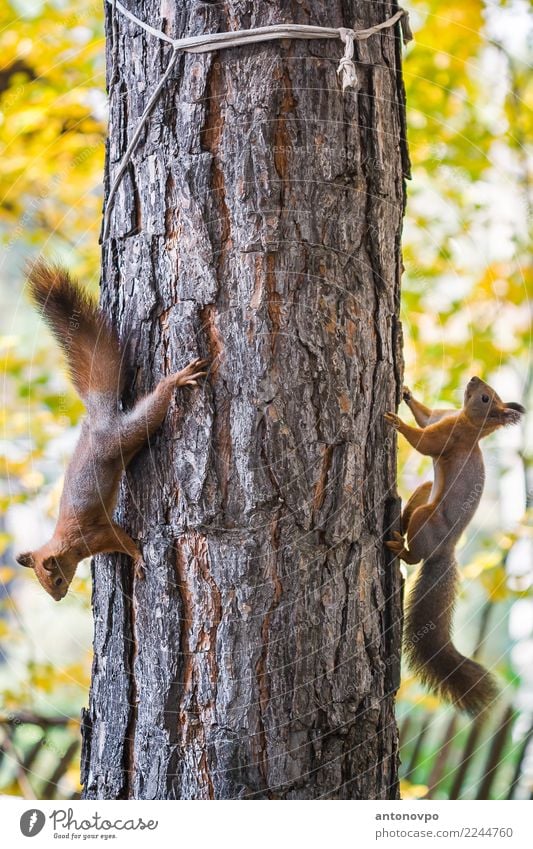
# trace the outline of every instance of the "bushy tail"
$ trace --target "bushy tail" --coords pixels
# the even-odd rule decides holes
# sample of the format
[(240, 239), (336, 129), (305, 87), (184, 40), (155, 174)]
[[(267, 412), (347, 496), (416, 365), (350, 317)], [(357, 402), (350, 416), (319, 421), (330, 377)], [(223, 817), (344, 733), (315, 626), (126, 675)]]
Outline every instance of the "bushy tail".
[(92, 298), (72, 279), (67, 271), (59, 266), (39, 260), (26, 269), (32, 298), (41, 309), (45, 319), (65, 353), (71, 377), (76, 389), (89, 408), (93, 404), (117, 405), (124, 385), (124, 362), (117, 335)]
[(451, 554), (441, 554), (424, 561), (409, 595), (405, 617), (404, 638), (404, 648), (411, 668), (430, 689), (472, 715), (476, 715), (494, 701), (498, 695), (498, 689), (491, 675), (478, 663), (465, 657), (456, 649), (451, 640), (451, 626), (458, 581), (457, 565)]

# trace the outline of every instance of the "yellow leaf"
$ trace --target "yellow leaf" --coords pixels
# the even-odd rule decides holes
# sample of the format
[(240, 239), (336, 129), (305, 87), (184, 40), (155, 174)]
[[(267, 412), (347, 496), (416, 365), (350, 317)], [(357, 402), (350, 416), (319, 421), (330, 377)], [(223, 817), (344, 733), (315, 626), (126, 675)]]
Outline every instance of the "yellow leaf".
[(0, 532), (0, 554), (3, 554), (7, 547), (11, 541), (11, 536), (4, 532)]
[(6, 566), (0, 566), (0, 585), (7, 583), (11, 580), (16, 576), (17, 572), (14, 568)]
[(406, 800), (423, 798), (428, 792), (428, 785), (420, 785), (412, 784), (404, 779), (400, 781), (400, 794), (402, 799)]

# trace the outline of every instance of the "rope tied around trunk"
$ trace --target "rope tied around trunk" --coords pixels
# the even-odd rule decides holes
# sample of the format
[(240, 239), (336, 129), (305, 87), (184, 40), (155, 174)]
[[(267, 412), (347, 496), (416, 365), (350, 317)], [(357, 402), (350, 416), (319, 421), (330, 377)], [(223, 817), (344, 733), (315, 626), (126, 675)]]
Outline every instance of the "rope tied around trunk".
[(408, 12), (401, 8), (391, 17), (380, 23), (365, 29), (357, 30), (343, 27), (335, 28), (295, 24), (278, 24), (245, 30), (205, 34), (174, 39), (143, 21), (130, 11), (118, 0), (106, 0), (112, 7), (113, 11), (118, 10), (129, 20), (153, 36), (172, 45), (173, 49), (164, 73), (149, 99), (121, 161), (109, 191), (103, 219), (102, 241), (106, 240), (109, 232), (110, 218), (116, 193), (144, 127), (182, 51), (189, 53), (204, 53), (232, 47), (280, 39), (340, 39), (344, 44), (344, 52), (337, 69), (343, 91), (357, 86), (357, 75), (353, 59), (355, 41), (365, 40), (382, 30), (392, 28), (398, 21), (401, 27), (403, 42), (407, 43), (413, 38), (409, 23)]

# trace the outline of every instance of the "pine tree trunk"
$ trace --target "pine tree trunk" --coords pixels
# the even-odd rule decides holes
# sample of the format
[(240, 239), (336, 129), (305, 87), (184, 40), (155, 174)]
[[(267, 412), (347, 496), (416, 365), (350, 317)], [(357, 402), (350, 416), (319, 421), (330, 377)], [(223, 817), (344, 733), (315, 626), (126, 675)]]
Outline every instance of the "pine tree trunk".
[[(180, 57), (138, 147), (114, 203), (110, 236), (103, 248), (102, 302), (127, 341), (132, 370), (126, 402), (151, 389), (159, 378), (200, 355), (210, 357), (211, 369), (204, 386), (192, 392), (178, 391), (161, 431), (132, 463), (122, 485), (116, 518), (140, 542), (147, 565), (145, 582), (134, 581), (128, 559), (100, 555), (94, 568), (94, 660), (89, 710), (84, 711), (82, 777), (85, 799), (132, 798), (396, 798), (398, 793), (394, 694), (398, 684), (401, 620), (399, 571), (386, 554), (382, 539), (399, 518), (395, 486), (395, 442), (383, 422), (383, 411), (394, 409), (401, 384), (401, 334), (399, 322), (400, 240), (407, 163), (399, 33), (395, 28), (355, 45), (360, 91), (341, 91), (335, 72), (343, 47), (340, 41), (285, 41)], [(366, 27), (395, 13), (394, 2), (231, 2), (224, 4), (130, 0), (128, 7), (141, 18), (175, 37), (284, 22)], [(108, 185), (147, 99), (165, 69), (171, 48), (117, 14), (114, 42), (110, 6), (106, 3), (110, 128), (106, 178)]]

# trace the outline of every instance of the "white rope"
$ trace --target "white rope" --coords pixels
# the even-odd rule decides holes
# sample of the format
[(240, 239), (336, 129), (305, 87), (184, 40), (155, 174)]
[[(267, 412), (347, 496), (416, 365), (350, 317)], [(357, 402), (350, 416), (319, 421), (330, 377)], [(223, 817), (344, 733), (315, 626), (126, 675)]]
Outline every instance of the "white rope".
[(104, 216), (102, 237), (105, 242), (108, 234), (111, 212), (115, 196), (123, 176), (128, 166), (131, 157), (136, 146), (144, 126), (156, 103), (162, 90), (174, 67), (180, 53), (179, 48), (173, 51), (165, 72), (149, 100), (144, 110), (119, 166), (108, 195)]
[(341, 59), (337, 70), (337, 74), (341, 79), (343, 92), (350, 87), (356, 87), (358, 81), (355, 66), (353, 61), (354, 49), (354, 38), (355, 34), (353, 30), (346, 28), (341, 28), (339, 31), (341, 39), (345, 45), (345, 50), (344, 55)]
[[(239, 31), (216, 33), (210, 33), (178, 39), (174, 39), (143, 21), (126, 8), (119, 0), (107, 0), (107, 2), (119, 9), (124, 16), (152, 35), (170, 44), (176, 49), (197, 53), (209, 52), (218, 49), (271, 40), (287, 38), (320, 39), (339, 39), (344, 28), (333, 28), (294, 24), (280, 24)], [(393, 16), (385, 21), (363, 30), (349, 30), (357, 40), (364, 40), (383, 29), (391, 27), (398, 21), (405, 21), (407, 26), (402, 22), (402, 30), (404, 42), (412, 41), (412, 34), (408, 25), (408, 12), (400, 8)]]
[(345, 45), (344, 54), (340, 61), (337, 71), (343, 90), (357, 85), (356, 69), (353, 60), (355, 40), (365, 40), (381, 30), (391, 27), (400, 22), (404, 44), (412, 40), (407, 11), (401, 8), (390, 18), (367, 29), (355, 30), (348, 28), (333, 28), (294, 24), (280, 24), (239, 31), (216, 33), (210, 33), (178, 39), (174, 39), (138, 18), (118, 0), (106, 0), (112, 5), (113, 10), (117, 9), (128, 19), (153, 36), (172, 45), (173, 50), (165, 72), (149, 100), (120, 164), (109, 193), (104, 214), (102, 240), (106, 240), (109, 232), (110, 216), (115, 196), (122, 177), (126, 170), (143, 128), (157, 101), (161, 92), (173, 69), (180, 52), (202, 53), (249, 44), (281, 39), (340, 39)]

